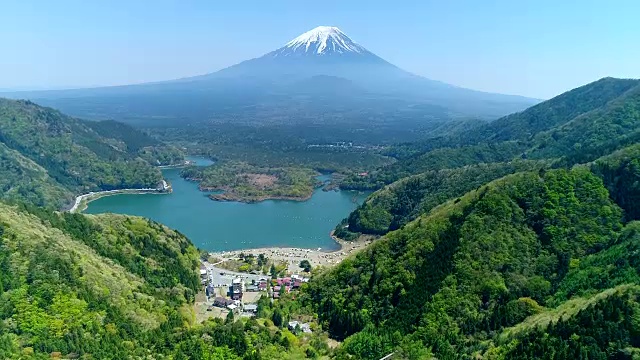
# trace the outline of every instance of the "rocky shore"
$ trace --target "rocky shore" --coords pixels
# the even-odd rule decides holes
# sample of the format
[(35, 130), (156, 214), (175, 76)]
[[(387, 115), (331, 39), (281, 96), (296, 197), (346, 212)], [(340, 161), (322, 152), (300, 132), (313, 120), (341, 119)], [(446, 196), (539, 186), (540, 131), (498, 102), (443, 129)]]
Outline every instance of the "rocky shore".
[(372, 237), (362, 237), (355, 241), (344, 241), (334, 236), (332, 230), (331, 237), (340, 245), (340, 249), (332, 251), (324, 251), (320, 248), (316, 249), (310, 249), (287, 247), (275, 247), (235, 250), (234, 251), (212, 252), (209, 254), (214, 258), (223, 261), (226, 259), (237, 259), (241, 253), (246, 254), (251, 254), (257, 257), (258, 255), (263, 254), (268, 258), (277, 262), (287, 262), (289, 272), (296, 273), (301, 271), (299, 265), (302, 260), (307, 260), (311, 263), (312, 267), (321, 266), (333, 266), (338, 264), (352, 254), (364, 248), (371, 243), (375, 239)]

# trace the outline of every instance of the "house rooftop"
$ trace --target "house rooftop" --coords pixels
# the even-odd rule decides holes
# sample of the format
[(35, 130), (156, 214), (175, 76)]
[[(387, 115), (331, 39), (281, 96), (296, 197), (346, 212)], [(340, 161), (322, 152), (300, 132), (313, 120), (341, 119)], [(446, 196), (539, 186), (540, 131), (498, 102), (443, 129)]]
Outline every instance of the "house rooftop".
[(301, 325), (301, 328), (304, 333), (312, 333), (312, 331), (309, 324), (305, 323)]

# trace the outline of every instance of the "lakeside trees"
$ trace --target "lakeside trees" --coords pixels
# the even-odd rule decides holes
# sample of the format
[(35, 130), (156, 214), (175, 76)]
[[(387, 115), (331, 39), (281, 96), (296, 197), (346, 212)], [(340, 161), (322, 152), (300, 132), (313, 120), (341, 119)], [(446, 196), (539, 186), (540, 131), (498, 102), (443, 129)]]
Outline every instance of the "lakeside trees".
[(311, 271), (312, 267), (310, 262), (308, 262), (310, 261), (305, 259), (300, 262), (299, 267), (303, 269), (304, 271), (308, 273)]

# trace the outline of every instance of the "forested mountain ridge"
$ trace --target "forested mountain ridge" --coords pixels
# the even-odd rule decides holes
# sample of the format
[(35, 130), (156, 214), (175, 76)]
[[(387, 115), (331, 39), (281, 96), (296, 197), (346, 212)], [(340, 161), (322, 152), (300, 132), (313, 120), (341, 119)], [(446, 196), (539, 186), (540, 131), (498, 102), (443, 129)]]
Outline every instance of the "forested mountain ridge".
[(396, 163), (371, 172), (368, 177), (350, 176), (343, 182), (342, 187), (352, 189), (376, 189), (407, 176), (431, 170), (460, 167), (485, 162), (505, 162), (516, 158), (535, 159), (558, 159), (563, 166), (569, 166), (590, 161), (640, 140), (640, 80), (605, 78), (565, 93), (520, 112), (471, 129), (465, 129), (440, 137), (391, 147), (386, 153), (398, 159)]
[(640, 144), (635, 144), (602, 157), (588, 164), (579, 166), (586, 166), (596, 175), (601, 178), (609, 191), (611, 197), (625, 212), (625, 217), (627, 221), (634, 220), (640, 220), (640, 209), (637, 205), (640, 200)]
[[(475, 356), (500, 359), (523, 358), (534, 348), (559, 346), (554, 353), (535, 353), (542, 358), (580, 358), (581, 353), (619, 355), (640, 347), (640, 323), (629, 321), (640, 314), (640, 308), (636, 299), (637, 289), (607, 292), (610, 287), (638, 281), (640, 253), (620, 251), (626, 247), (636, 248), (640, 242), (636, 223), (624, 224), (623, 210), (611, 199), (628, 190), (620, 184), (640, 180), (637, 173), (628, 175), (625, 181), (618, 175), (628, 162), (623, 161), (601, 172), (605, 181), (584, 166), (569, 170), (561, 169), (519, 173), (491, 182), (459, 198), (448, 202), (384, 237), (311, 282), (306, 301), (318, 311), (319, 318), (332, 335), (346, 340), (341, 349), (345, 358), (377, 359), (393, 351), (403, 353), (405, 358), (427, 358), (431, 355), (444, 359), (468, 358)], [(586, 304), (581, 312), (573, 312), (556, 323), (538, 328), (534, 324), (522, 323), (524, 331), (513, 333), (505, 330), (522, 322), (530, 315), (545, 314), (548, 319), (569, 299), (579, 304)], [(579, 342), (566, 329), (589, 323), (590, 328), (583, 329)], [(618, 304), (619, 309), (611, 312), (611, 304)], [(594, 317), (601, 317), (598, 322), (588, 321)], [(632, 190), (625, 195), (638, 195)], [(588, 276), (599, 272), (604, 276)], [(621, 270), (608, 270), (613, 266)], [(598, 294), (604, 290), (608, 296)], [(608, 279), (602, 272), (608, 271)]]
[[(298, 337), (283, 322), (282, 314), (301, 307), (287, 295), (287, 303), (272, 303), (266, 297), (259, 302), (260, 319), (211, 319), (196, 325), (193, 306), (196, 293), (202, 291), (199, 273), (201, 253), (180, 233), (147, 219), (113, 214), (93, 215), (62, 213), (28, 205), (7, 205), (0, 202), (0, 359), (14, 360), (33, 359), (136, 359), (217, 360), (326, 358), (330, 350), (322, 331)], [(276, 326), (270, 319), (274, 312), (282, 316)]]
[(61, 204), (71, 201), (73, 195), (72, 191), (63, 186), (50, 176), (47, 170), (32, 160), (24, 156), (19, 152), (9, 148), (4, 144), (0, 142), (0, 163), (2, 175), (0, 178), (0, 185), (2, 189), (2, 198), (6, 200), (15, 201), (24, 201), (38, 205)]
[(91, 128), (102, 137), (117, 140), (124, 151), (125, 148), (128, 154), (139, 156), (153, 165), (163, 166), (180, 164), (184, 162), (184, 153), (175, 147), (163, 143), (135, 128), (126, 124), (111, 120), (106, 120), (102, 121), (83, 121), (84, 124)]
[[(381, 235), (398, 228), (422, 214), (427, 213), (436, 206), (451, 199), (462, 195), (490, 181), (516, 172), (541, 169), (549, 166), (548, 162), (520, 160), (506, 163), (491, 163), (465, 166), (460, 168), (428, 171), (424, 173), (407, 177), (391, 184), (369, 196), (366, 201), (350, 214), (346, 222), (337, 227), (348, 226), (348, 230), (352, 232)], [(335, 234), (340, 237), (340, 230)]]
[[(398, 227), (423, 212), (427, 212), (431, 206), (414, 209), (426, 192), (428, 198), (446, 200), (459, 196), (482, 183), (481, 179), (490, 180), (504, 175), (505, 165), (518, 164), (527, 159), (534, 159), (554, 168), (570, 168), (577, 164), (590, 162), (602, 156), (640, 141), (640, 80), (604, 78), (598, 81), (570, 91), (526, 110), (464, 132), (465, 139), (453, 136), (448, 143), (459, 141), (467, 145), (439, 147), (447, 141), (440, 139), (430, 144), (401, 145), (395, 150), (398, 162), (373, 172), (365, 177), (354, 175), (342, 181), (341, 186), (345, 188), (366, 189), (382, 189), (373, 193), (366, 202), (353, 212), (337, 229), (344, 237), (353, 237), (353, 232), (372, 234), (383, 234)], [(452, 175), (438, 183), (433, 182), (438, 178), (433, 171), (447, 172)], [(488, 172), (476, 171), (480, 177), (469, 177), (479, 165), (485, 167)], [(424, 146), (430, 149), (422, 154), (419, 149)], [(347, 223), (352, 233), (343, 230)], [(404, 221), (398, 222), (398, 216), (405, 217)], [(483, 138), (488, 140), (474, 145)], [(414, 210), (404, 209), (405, 205)]]
[[(401, 179), (375, 192), (347, 218), (336, 227), (336, 235), (347, 239), (355, 237), (354, 233), (375, 234), (381, 235), (398, 228), (422, 214), (427, 213), (435, 206), (461, 195), (489, 181), (511, 173), (522, 171), (547, 168), (562, 165), (549, 160), (516, 160), (506, 163), (494, 163), (471, 165), (458, 168), (429, 171)], [(640, 219), (640, 212), (634, 204), (640, 201), (637, 180), (640, 173), (640, 144), (635, 144), (602, 157), (590, 163), (576, 166), (586, 166), (603, 179), (613, 198), (625, 211), (628, 219)]]
[(170, 329), (192, 321), (189, 306), (200, 286), (196, 270), (199, 266), (198, 252), (185, 237), (161, 225), (144, 219), (113, 215), (88, 216), (77, 214), (61, 214), (37, 208), (0, 205), (0, 335), (0, 359), (47, 358), (54, 352), (82, 354), (91, 354), (95, 358), (125, 358), (130, 355), (154, 354), (153, 337), (163, 338), (172, 334)]
[(640, 81), (636, 81), (636, 85), (603, 106), (580, 115), (561, 125), (546, 131), (538, 133), (534, 138), (534, 144), (524, 155), (531, 158), (570, 157), (580, 154), (584, 160), (592, 161), (604, 154), (598, 152), (598, 148), (616, 143), (624, 145), (626, 139), (637, 136), (640, 131)]
[(539, 133), (563, 125), (579, 116), (600, 108), (604, 107), (609, 103), (625, 95), (627, 91), (640, 86), (640, 80), (628, 79), (604, 78), (594, 82), (566, 92), (551, 99), (540, 103), (520, 112), (511, 114), (491, 122), (479, 130), (466, 134), (467, 138), (463, 141), (486, 141), (497, 142), (511, 140), (528, 140)]
[(3, 199), (28, 201), (36, 205), (59, 207), (70, 202), (73, 195), (91, 191), (125, 188), (143, 188), (156, 187), (162, 178), (159, 170), (150, 165), (174, 163), (183, 159), (183, 155), (178, 150), (159, 143), (143, 133), (126, 125), (113, 122), (93, 123), (69, 117), (53, 109), (41, 107), (31, 102), (0, 99), (0, 143), (1, 155), (0, 170)]

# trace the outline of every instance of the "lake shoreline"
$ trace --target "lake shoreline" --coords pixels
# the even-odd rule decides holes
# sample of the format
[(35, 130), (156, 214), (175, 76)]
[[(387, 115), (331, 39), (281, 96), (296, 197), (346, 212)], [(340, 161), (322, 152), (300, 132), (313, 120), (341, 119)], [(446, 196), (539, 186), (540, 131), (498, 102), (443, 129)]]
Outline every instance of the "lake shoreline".
[(315, 250), (306, 248), (280, 246), (270, 247), (241, 249), (228, 251), (212, 252), (207, 252), (211, 257), (223, 261), (238, 258), (241, 253), (246, 254), (251, 254), (257, 257), (258, 255), (263, 254), (270, 259), (279, 262), (286, 262), (289, 272), (300, 272), (299, 265), (300, 261), (307, 260), (311, 263), (312, 267), (321, 266), (333, 266), (338, 264), (351, 255), (365, 248), (373, 242), (375, 238), (369, 237), (362, 237), (355, 241), (347, 241), (340, 239), (334, 235), (334, 231), (331, 231), (329, 235), (340, 247), (336, 250), (324, 251), (320, 248)]
[(75, 198), (75, 202), (70, 209), (66, 210), (66, 212), (73, 213), (79, 212), (80, 213), (87, 209), (89, 203), (104, 197), (123, 194), (167, 194), (172, 192), (171, 186), (166, 190), (154, 188), (125, 189), (108, 190), (104, 191), (92, 192), (80, 195)]
[[(316, 181), (309, 191), (300, 196), (290, 195), (274, 195), (270, 194), (256, 195), (249, 195), (245, 196), (237, 194), (232, 186), (206, 186), (202, 185), (203, 179), (199, 177), (183, 177), (184, 180), (198, 184), (198, 189), (202, 192), (220, 192), (208, 195), (209, 199), (221, 202), (236, 202), (249, 204), (253, 204), (271, 200), (276, 201), (289, 201), (304, 202), (310, 200), (313, 196), (316, 190), (321, 189), (324, 191), (338, 191), (340, 190), (337, 184), (333, 184), (333, 187), (329, 187), (331, 181)], [(316, 177), (323, 175), (332, 175), (330, 174), (324, 174), (316, 171)]]
[[(286, 199), (248, 204), (237, 201), (222, 202), (211, 200), (208, 196), (212, 193), (201, 192), (198, 184), (183, 177), (179, 168), (163, 169), (163, 176), (172, 186), (173, 192), (171, 196), (134, 196), (134, 194), (145, 193), (158, 194), (154, 191), (144, 192), (134, 189), (127, 191), (114, 191), (96, 194), (87, 194), (79, 199), (77, 207), (74, 211), (90, 214), (115, 213), (146, 217), (166, 225), (183, 233), (198, 247), (210, 252), (231, 251), (239, 249), (282, 247), (317, 249), (321, 247), (323, 256), (330, 252), (347, 251), (351, 244), (344, 245), (330, 238), (329, 231), (363, 201), (366, 194), (361, 193), (324, 191), (317, 187), (313, 190), (311, 199), (306, 201), (296, 201), (292, 199)], [(188, 158), (198, 165), (204, 163), (199, 158)], [(325, 182), (328, 177), (324, 176), (316, 183)], [(74, 203), (72, 198), (65, 210), (70, 208)]]
[(244, 197), (238, 196), (232, 193), (225, 192), (220, 194), (212, 194), (208, 196), (211, 200), (215, 201), (224, 202), (238, 202), (242, 203), (251, 204), (272, 200), (278, 201), (295, 201), (302, 202), (307, 201), (311, 199), (313, 195), (313, 190), (311, 193), (303, 197), (285, 196), (271, 196), (267, 195), (256, 197)]
[(167, 165), (161, 165), (157, 166), (157, 168), (162, 170), (167, 169), (175, 169), (182, 168), (188, 166), (197, 164), (194, 162), (196, 161), (189, 160), (185, 160), (185, 161), (179, 164)]
[(193, 178), (185, 177), (184, 180), (191, 182), (197, 183), (199, 191), (207, 193), (208, 192), (221, 192), (218, 193), (207, 195), (210, 200), (221, 202), (236, 202), (248, 204), (253, 204), (271, 200), (280, 201), (291, 201), (304, 202), (310, 200), (317, 189), (321, 188), (323, 184), (316, 184), (308, 193), (303, 196), (277, 195), (271, 195), (267, 194), (258, 196), (242, 196), (235, 193), (233, 187), (225, 186), (202, 186), (201, 184), (203, 180), (199, 178)]
[[(89, 203), (104, 197), (123, 194), (151, 194), (155, 193), (160, 194), (172, 193), (172, 187), (168, 185), (165, 179), (162, 179), (163, 188), (139, 188), (119, 189), (91, 192), (79, 195), (75, 199), (74, 204), (68, 209), (63, 212), (75, 213), (77, 212), (81, 213), (87, 209)], [(156, 167), (161, 170), (182, 168), (183, 167), (195, 164), (195, 161), (189, 160), (185, 160), (183, 163), (170, 165), (161, 165)]]

